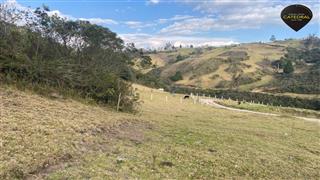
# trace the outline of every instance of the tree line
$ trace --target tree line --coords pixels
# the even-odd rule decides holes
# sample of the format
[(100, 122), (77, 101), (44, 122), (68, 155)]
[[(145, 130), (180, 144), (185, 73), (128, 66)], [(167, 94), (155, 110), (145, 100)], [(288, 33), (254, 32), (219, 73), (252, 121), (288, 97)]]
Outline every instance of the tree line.
[(306, 99), (295, 97), (285, 96), (281, 96), (263, 93), (251, 92), (246, 91), (228, 90), (222, 90), (204, 89), (181, 87), (175, 86), (170, 89), (166, 89), (173, 92), (178, 93), (190, 94), (190, 93), (209, 96), (213, 97), (236, 100), (241, 101), (251, 102), (252, 101), (275, 106), (291, 107), (309, 109), (316, 110), (320, 110), (320, 99)]

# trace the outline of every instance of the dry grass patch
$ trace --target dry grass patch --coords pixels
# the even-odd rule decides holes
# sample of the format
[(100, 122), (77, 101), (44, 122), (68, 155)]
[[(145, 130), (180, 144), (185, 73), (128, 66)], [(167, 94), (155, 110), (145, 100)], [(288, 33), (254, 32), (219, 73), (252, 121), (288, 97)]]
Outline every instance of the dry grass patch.
[(119, 113), (100, 107), (84, 104), (69, 100), (51, 100), (24, 92), (1, 88), (1, 111), (0, 136), (2, 144), (0, 151), (0, 174), (2, 179), (22, 178), (73, 179), (212, 179), (216, 178), (225, 179), (318, 179), (320, 164), (319, 127), (316, 123), (293, 119), (288, 116), (278, 117), (273, 117), (219, 109), (199, 104), (194, 104), (192, 100), (183, 100), (181, 95), (174, 95), (141, 86), (136, 86), (139, 90), (143, 103), (139, 114), (134, 115)]
[(58, 165), (67, 161), (72, 161), (77, 158), (81, 152), (85, 151), (89, 148), (88, 144), (92, 145), (97, 144), (94, 132), (99, 131), (100, 127), (108, 126), (118, 122), (124, 119), (133, 119), (132, 115), (117, 113), (102, 107), (91, 105), (87, 105), (71, 100), (52, 100), (26, 92), (22, 92), (9, 88), (1, 88), (0, 95), (1, 102), (0, 105), (1, 112), (0, 135), (0, 163), (0, 177), (5, 179), (14, 177), (19, 178), (24, 178), (30, 175), (41, 173), (47, 171), (48, 167)]

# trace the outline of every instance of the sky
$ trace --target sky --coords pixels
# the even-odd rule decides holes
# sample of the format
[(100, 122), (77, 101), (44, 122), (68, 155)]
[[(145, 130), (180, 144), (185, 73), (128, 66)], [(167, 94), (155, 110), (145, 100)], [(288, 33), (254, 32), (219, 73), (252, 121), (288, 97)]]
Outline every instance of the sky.
[[(20, 6), (34, 8), (38, 7), (44, 4), (50, 7), (51, 12), (70, 19), (88, 20), (93, 23), (107, 27), (128, 43), (133, 42), (138, 48), (158, 48), (164, 46), (165, 42), (170, 42), (176, 46), (182, 45), (184, 46), (192, 44), (196, 46), (208, 45), (215, 46), (227, 45), (236, 43), (259, 42), (257, 41), (267, 42), (273, 34), (279, 40), (290, 38), (301, 38), (306, 37), (310, 34), (315, 34), (320, 37), (320, 2), (316, 0), (306, 0), (302, 1), (286, 0), (222, 0), (45, 0), (9, 0)], [(289, 27), (281, 20), (280, 15), (281, 11), (287, 6), (293, 4), (301, 4), (310, 8), (313, 13), (313, 18), (304, 28), (296, 32)], [(6, 0), (0, 0), (1, 3)]]

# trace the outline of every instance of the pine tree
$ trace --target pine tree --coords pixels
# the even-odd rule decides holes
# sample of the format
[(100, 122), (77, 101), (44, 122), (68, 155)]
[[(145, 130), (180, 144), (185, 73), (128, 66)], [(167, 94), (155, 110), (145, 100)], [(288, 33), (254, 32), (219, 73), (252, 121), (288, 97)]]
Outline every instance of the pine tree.
[(292, 62), (288, 60), (287, 60), (284, 65), (283, 73), (284, 72), (286, 74), (290, 74), (294, 72), (294, 68)]
[(270, 39), (270, 41), (274, 42), (275, 41), (276, 41), (275, 35), (272, 35)]

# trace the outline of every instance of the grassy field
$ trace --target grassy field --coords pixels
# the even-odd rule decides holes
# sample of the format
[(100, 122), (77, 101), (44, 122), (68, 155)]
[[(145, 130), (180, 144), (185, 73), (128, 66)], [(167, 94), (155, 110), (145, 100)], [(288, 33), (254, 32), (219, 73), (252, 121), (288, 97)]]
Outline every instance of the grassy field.
[(288, 116), (295, 116), (304, 117), (315, 118), (320, 119), (320, 112), (318, 111), (305, 109), (286, 107), (272, 106), (270, 105), (253, 103), (245, 102), (241, 102), (241, 104), (238, 104), (238, 101), (231, 100), (225, 99), (216, 99), (215, 101), (218, 103), (227, 107), (231, 107), (239, 109), (243, 109), (250, 110), (258, 112), (262, 112), (278, 114)]
[(180, 95), (173, 95), (138, 86), (142, 102), (139, 114), (118, 113), (107, 108), (82, 103), (67, 99), (49, 99), (27, 92), (21, 92), (9, 87), (0, 87), (0, 107), (1, 111), (0, 130), (0, 179), (37, 179), (63, 179), (67, 177), (71, 179), (214, 179), (224, 179), (320, 179), (320, 126), (316, 123), (296, 119), (286, 116), (274, 117), (224, 110), (198, 104), (193, 104), (193, 100), (182, 100)]

